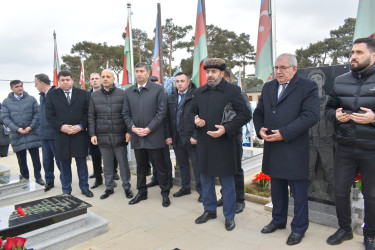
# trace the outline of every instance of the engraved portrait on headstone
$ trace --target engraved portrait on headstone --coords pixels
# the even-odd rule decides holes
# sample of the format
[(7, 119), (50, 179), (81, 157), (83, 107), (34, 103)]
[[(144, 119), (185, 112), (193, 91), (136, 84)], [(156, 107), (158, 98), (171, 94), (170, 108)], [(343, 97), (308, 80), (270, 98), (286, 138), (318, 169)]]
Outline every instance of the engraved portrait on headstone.
[(349, 69), (347, 65), (336, 65), (338, 66), (320, 67), (314, 68), (300, 69), (299, 72), (302, 76), (309, 78), (317, 83), (318, 87), (320, 102), (320, 120), (309, 130), (310, 140), (310, 151), (309, 174), (309, 182), (308, 195), (310, 200), (322, 202), (330, 204), (334, 204), (333, 183), (333, 161), (335, 145), (334, 136), (334, 124), (326, 119), (324, 115), (325, 104), (326, 104), (328, 98), (327, 94), (331, 91), (335, 77), (348, 71)]

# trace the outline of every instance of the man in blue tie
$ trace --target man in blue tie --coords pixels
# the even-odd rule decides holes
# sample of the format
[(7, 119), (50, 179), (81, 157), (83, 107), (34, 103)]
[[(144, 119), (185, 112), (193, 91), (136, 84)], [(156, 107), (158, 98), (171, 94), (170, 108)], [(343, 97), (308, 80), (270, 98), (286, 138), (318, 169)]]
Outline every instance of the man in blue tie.
[(176, 73), (176, 90), (168, 97), (167, 106), (167, 112), (165, 126), (166, 145), (170, 145), (172, 144), (180, 170), (182, 182), (182, 188), (177, 192), (172, 195), (175, 197), (179, 197), (191, 194), (190, 185), (190, 168), (189, 157), (192, 162), (196, 185), (196, 190), (199, 194), (198, 201), (201, 201), (201, 191), (202, 189), (199, 176), (197, 169), (197, 157), (196, 146), (197, 142), (196, 138), (197, 134), (195, 127), (193, 114), (190, 112), (192, 104), (194, 93), (196, 89), (195, 85), (191, 83), (186, 73), (182, 72)]
[(271, 177), (273, 210), (271, 222), (260, 231), (267, 234), (286, 227), (288, 211), (288, 185), (293, 194), (294, 202), (294, 217), (291, 223), (292, 232), (285, 244), (292, 245), (300, 243), (309, 225), (307, 192), (309, 168), (309, 129), (319, 120), (320, 107), (317, 83), (297, 75), (297, 61), (295, 56), (290, 54), (282, 54), (276, 58), (275, 68), (276, 79), (264, 85), (260, 99), (253, 116), (255, 129), (258, 137), (265, 139), (264, 147), (262, 171)]

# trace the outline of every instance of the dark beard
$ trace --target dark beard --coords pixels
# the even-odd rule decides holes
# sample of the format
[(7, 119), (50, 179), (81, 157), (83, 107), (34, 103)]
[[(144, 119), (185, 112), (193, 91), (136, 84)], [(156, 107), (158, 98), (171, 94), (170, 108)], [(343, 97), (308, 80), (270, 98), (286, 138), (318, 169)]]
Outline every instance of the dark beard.
[(371, 65), (371, 60), (372, 59), (368, 58), (369, 59), (360, 64), (359, 62), (357, 66), (353, 66), (351, 63), (350, 68), (353, 72), (360, 72), (367, 68)]

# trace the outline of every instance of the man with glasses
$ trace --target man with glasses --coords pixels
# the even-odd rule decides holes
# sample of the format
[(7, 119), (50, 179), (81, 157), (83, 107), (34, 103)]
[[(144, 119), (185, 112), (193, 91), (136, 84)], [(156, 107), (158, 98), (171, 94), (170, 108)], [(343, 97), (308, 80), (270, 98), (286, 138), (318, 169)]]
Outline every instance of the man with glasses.
[(300, 243), (309, 224), (308, 215), (308, 198), (307, 194), (309, 167), (309, 129), (318, 121), (320, 110), (318, 88), (315, 82), (301, 77), (297, 73), (297, 61), (294, 55), (288, 54), (283, 54), (277, 57), (275, 64), (276, 79), (264, 85), (258, 105), (254, 112), (254, 123), (258, 138), (264, 138), (264, 147), (262, 171), (271, 177), (271, 193), (273, 205), (272, 221), (260, 231), (264, 234), (272, 233), (278, 229), (285, 229), (287, 221), (289, 196), (288, 191), (289, 186), (294, 199), (294, 217), (291, 223), (292, 232), (288, 238), (286, 244), (293, 245)]

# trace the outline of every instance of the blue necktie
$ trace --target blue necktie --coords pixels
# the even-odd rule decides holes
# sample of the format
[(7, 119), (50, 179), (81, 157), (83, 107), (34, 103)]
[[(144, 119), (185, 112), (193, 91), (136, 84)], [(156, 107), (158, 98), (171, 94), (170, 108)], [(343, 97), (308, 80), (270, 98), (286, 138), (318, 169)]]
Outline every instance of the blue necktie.
[(185, 95), (185, 93), (181, 94), (179, 92), (180, 99), (178, 103), (179, 104), (180, 104)]

